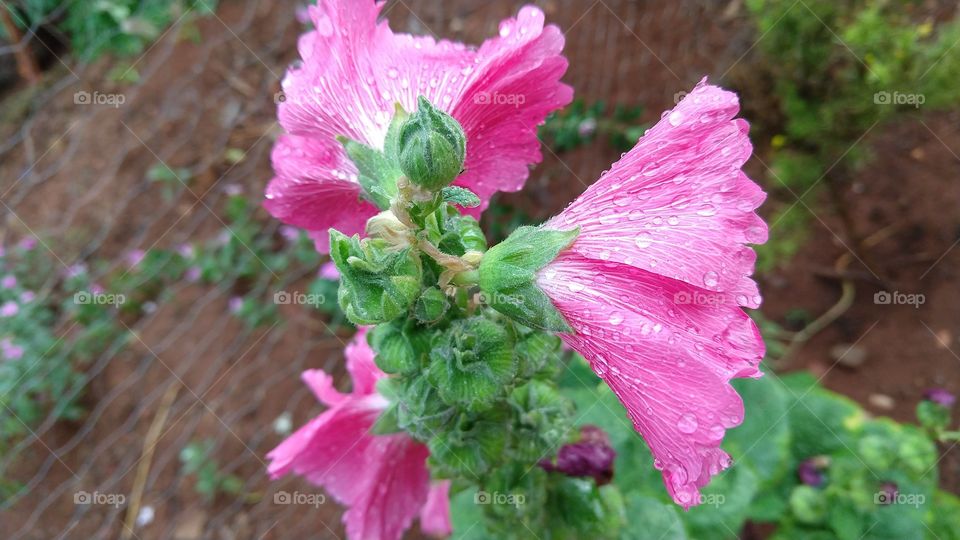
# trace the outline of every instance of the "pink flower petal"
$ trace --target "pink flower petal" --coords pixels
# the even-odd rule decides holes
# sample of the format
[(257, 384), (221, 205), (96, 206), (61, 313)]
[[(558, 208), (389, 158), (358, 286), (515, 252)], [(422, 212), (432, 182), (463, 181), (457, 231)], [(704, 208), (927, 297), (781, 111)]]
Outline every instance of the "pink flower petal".
[(433, 482), (420, 515), (420, 527), (423, 532), (430, 535), (445, 537), (450, 535), (452, 531), (449, 504), (449, 492), (451, 484), (449, 480)]
[(640, 139), (636, 146), (560, 214), (546, 224), (547, 228), (564, 229), (581, 226), (581, 234), (570, 249), (587, 257), (618, 262), (684, 281), (697, 287), (729, 294), (741, 306), (758, 307), (761, 300), (756, 284), (750, 277), (754, 269), (755, 253), (743, 244), (766, 242), (767, 226), (754, 212), (766, 196), (740, 169), (752, 152), (745, 121), (733, 119), (739, 109), (737, 95), (706, 84), (704, 80)]
[(360, 479), (356, 470), (344, 470), (344, 480), (350, 482), (362, 481), (365, 486), (343, 517), (349, 538), (360, 540), (399, 540), (405, 530), (409, 528), (427, 501), (430, 484), (430, 478), (426, 463), (429, 452), (426, 446), (402, 434), (396, 435), (373, 437), (373, 441), (365, 448), (366, 464)]
[(374, 354), (365, 341), (366, 328), (361, 328), (347, 347), (347, 368), (353, 381), (351, 394), (343, 394), (333, 388), (331, 376), (319, 370), (308, 370), (302, 377), (320, 400), (331, 407), (295, 432), (267, 455), (270, 462), (267, 470), (273, 479), (293, 472), (322, 487), (348, 508), (343, 517), (349, 538), (353, 540), (398, 540), (418, 515), (426, 516), (426, 526), (441, 531), (443, 515), (438, 514), (446, 508), (446, 522), (449, 530), (449, 511), (430, 489), (430, 475), (426, 463), (429, 452), (427, 447), (404, 434), (374, 435), (370, 430), (389, 402), (374, 391), (376, 381), (385, 374), (374, 365)]
[(350, 372), (354, 387), (353, 393), (363, 395), (375, 393), (376, 388), (376, 382), (385, 375), (376, 365), (374, 360), (375, 354), (367, 342), (366, 336), (368, 327), (360, 327), (355, 335), (344, 351), (347, 359), (347, 370)]
[(361, 199), (360, 185), (348, 178), (338, 178), (331, 172), (347, 166), (343, 161), (347, 157), (341, 152), (339, 143), (332, 139), (327, 143), (312, 139), (287, 135), (280, 138), (272, 151), (272, 160), (278, 175), (268, 184), (264, 207), (275, 217), (285, 222), (308, 230), (321, 251), (329, 251), (328, 229), (332, 227), (348, 235), (363, 233), (367, 219), (378, 212), (375, 206)]
[(587, 358), (595, 372), (603, 378), (624, 404), (635, 426), (651, 449), (669, 492), (677, 503), (687, 507), (699, 503), (699, 488), (707, 484), (711, 477), (729, 465), (729, 458), (719, 447), (726, 430), (739, 424), (743, 417), (743, 403), (728, 382), (733, 377), (760, 377), (757, 367), (764, 354), (764, 345), (755, 324), (727, 295), (703, 289), (624, 264), (591, 260), (568, 250), (538, 273), (537, 282), (574, 329), (575, 334), (561, 335), (564, 341)]
[[(279, 219), (315, 232), (319, 247), (323, 248), (322, 236), (330, 226), (349, 227), (351, 232), (362, 232), (362, 223), (375, 212), (369, 203), (358, 213), (357, 202), (346, 194), (359, 191), (355, 168), (334, 138), (341, 135), (381, 149), (396, 102), (409, 111), (415, 110), (417, 97), (422, 95), (460, 121), (467, 135), (466, 172), (457, 183), (478, 192), (485, 206), (493, 192), (520, 190), (529, 173), (528, 165), (541, 159), (536, 129), (548, 113), (570, 103), (573, 89), (559, 82), (568, 64), (560, 54), (565, 40), (557, 27), (545, 26), (542, 11), (525, 6), (516, 18), (502, 22), (500, 36), (486, 41), (478, 50), (463, 44), (393, 33), (386, 22), (377, 22), (384, 3), (324, 0), (307, 9), (316, 29), (302, 36), (298, 45), (303, 64), (289, 70), (283, 82), (283, 100), (279, 106), (279, 120), (291, 137), (281, 138), (272, 158), (278, 174), (268, 189), (267, 209)], [(338, 187), (316, 187), (331, 182)]]

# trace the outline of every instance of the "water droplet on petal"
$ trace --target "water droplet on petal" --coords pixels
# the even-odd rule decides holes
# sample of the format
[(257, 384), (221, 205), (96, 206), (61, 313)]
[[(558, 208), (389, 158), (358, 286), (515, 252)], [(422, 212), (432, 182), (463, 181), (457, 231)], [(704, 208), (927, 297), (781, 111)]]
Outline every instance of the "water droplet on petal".
[(501, 37), (505, 38), (509, 36), (511, 32), (511, 30), (509, 26), (504, 25), (500, 28), (499, 33)]
[(390, 68), (387, 73), (388, 77), (392, 79), (396, 79), (397, 78), (399, 74), (398, 70), (394, 68)]
[(674, 111), (669, 114), (668, 118), (668, 122), (674, 127), (679, 126), (682, 122), (684, 118), (683, 113), (678, 111)]
[(608, 320), (609, 323), (614, 326), (619, 325), (624, 321), (623, 315), (618, 313), (613, 313), (615, 314), (611, 314)]
[(693, 433), (697, 430), (698, 424), (696, 416), (691, 413), (683, 413), (678, 421), (677, 428), (683, 433), (689, 434)]
[(667, 218), (667, 223), (670, 225), (677, 225), (679, 222), (679, 218), (676, 216), (671, 216)]
[(710, 271), (704, 274), (703, 279), (704, 284), (708, 287), (716, 287), (719, 281), (719, 277), (717, 273), (713, 271)]
[(645, 248), (649, 247), (652, 243), (652, 237), (650, 233), (642, 232), (635, 237), (635, 243), (638, 248)]

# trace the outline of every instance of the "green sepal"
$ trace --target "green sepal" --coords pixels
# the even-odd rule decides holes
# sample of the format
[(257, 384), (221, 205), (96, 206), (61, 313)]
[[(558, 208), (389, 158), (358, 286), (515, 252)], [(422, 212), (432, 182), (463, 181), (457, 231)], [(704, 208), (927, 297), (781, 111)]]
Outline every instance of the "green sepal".
[(485, 252), (487, 248), (486, 239), (478, 222), (473, 217), (460, 214), (454, 207), (444, 204), (426, 217), (423, 224), (426, 238), (443, 252), (457, 256), (462, 256), (469, 251)]
[(350, 321), (359, 325), (372, 325), (390, 321), (409, 311), (420, 292), (422, 275), (421, 261), (411, 249), (395, 250), (385, 240), (366, 238), (361, 240), (358, 235), (348, 237), (331, 228), (330, 233), (330, 255), (341, 275), (338, 297), (339, 304)]
[(481, 205), (481, 199), (477, 195), (470, 190), (466, 188), (458, 186), (447, 186), (442, 189), (441, 193), (444, 201), (450, 203), (466, 208), (473, 208)]
[(537, 331), (533, 331), (518, 341), (515, 350), (515, 354), (519, 364), (518, 373), (521, 377), (529, 378), (545, 370), (551, 370), (547, 375), (552, 377), (562, 364), (557, 361), (562, 350), (562, 341), (556, 335)]
[(431, 287), (424, 290), (418, 299), (414, 309), (414, 314), (418, 321), (425, 324), (430, 324), (438, 322), (446, 313), (450, 306), (447, 296), (437, 287)]
[(412, 341), (404, 330), (407, 321), (397, 320), (392, 322), (378, 325), (370, 332), (368, 339), (371, 347), (375, 352), (375, 363), (384, 372), (389, 374), (412, 373), (420, 367), (417, 352)]
[(519, 412), (519, 424), (515, 429), (513, 446), (518, 454), (514, 457), (521, 462), (535, 463), (564, 444), (572, 430), (571, 420), (574, 413), (574, 405), (563, 396), (552, 382), (534, 380), (513, 389), (508, 402)]
[(435, 107), (421, 95), (418, 99), (418, 110), (405, 121), (400, 128), (397, 144), (400, 168), (411, 182), (430, 191), (438, 191), (455, 180), (462, 170), (466, 152), (466, 141), (463, 129), (453, 117)]
[(579, 228), (569, 231), (558, 231), (537, 227), (525, 226), (519, 228), (504, 241), (490, 249), (484, 256), (479, 267), (479, 284), (487, 303), (501, 313), (529, 327), (551, 331), (570, 333), (572, 329), (544, 292), (535, 284), (536, 272), (554, 260), (561, 251), (570, 246), (579, 234)]
[(513, 380), (516, 373), (516, 363), (513, 356), (513, 338), (501, 325), (482, 317), (456, 320), (446, 332), (435, 336), (430, 356), (429, 379), (445, 402), (452, 405), (461, 405), (472, 411), (479, 411), (487, 408), (504, 392), (506, 384)]
[(428, 461), (431, 471), (437, 476), (443, 478), (476, 478), (488, 473), (494, 464), (502, 461), (508, 438), (507, 432), (503, 427), (509, 416), (505, 410), (490, 410), (479, 419), (467, 414), (460, 415), (448, 430), (436, 433), (429, 441), (430, 456)]
[(349, 157), (358, 168), (358, 180), (367, 197), (371, 201), (381, 210), (389, 209), (391, 201), (398, 194), (397, 181), (403, 174), (394, 160), (392, 161), (381, 151), (339, 135), (336, 139), (343, 145)]

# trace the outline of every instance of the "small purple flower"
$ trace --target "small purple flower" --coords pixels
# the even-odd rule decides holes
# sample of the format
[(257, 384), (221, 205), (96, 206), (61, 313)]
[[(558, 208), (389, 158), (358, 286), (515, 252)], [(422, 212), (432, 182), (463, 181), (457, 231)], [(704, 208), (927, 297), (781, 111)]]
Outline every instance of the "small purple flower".
[(9, 274), (0, 279), (0, 288), (5, 289), (11, 289), (16, 286), (17, 280), (15, 276), (11, 274)]
[(192, 259), (195, 255), (195, 250), (192, 244), (184, 243), (178, 246), (177, 250), (178, 254), (184, 258), (188, 259)]
[(281, 235), (287, 242), (292, 244), (297, 242), (299, 238), (299, 231), (297, 228), (285, 225), (280, 227), (279, 231)]
[(8, 301), (0, 306), (0, 317), (11, 317), (15, 315), (19, 312), (19, 306), (16, 302), (12, 301)]
[(826, 478), (823, 472), (825, 467), (824, 458), (818, 457), (806, 459), (800, 463), (797, 470), (798, 477), (802, 484), (814, 487), (821, 487), (825, 482)]
[(879, 492), (876, 493), (875, 500), (878, 504), (887, 505), (893, 504), (897, 500), (899, 492), (898, 487), (896, 483), (888, 481), (881, 483)]
[(7, 360), (16, 360), (21, 358), (24, 353), (23, 347), (16, 345), (8, 338), (4, 338), (3, 340), (0, 340), (0, 354), (2, 354), (3, 358)]
[(924, 397), (925, 400), (933, 402), (945, 408), (950, 409), (956, 403), (956, 396), (948, 390), (941, 388), (931, 388), (925, 392)]
[(36, 238), (32, 237), (26, 237), (21, 240), (17, 245), (18, 248), (24, 251), (30, 251), (36, 247), (37, 242)]
[(35, 299), (36, 295), (33, 291), (28, 290), (21, 293), (20, 297), (19, 297), (21, 304), (27, 304), (31, 302)]
[(333, 261), (329, 261), (321, 265), (318, 273), (318, 277), (325, 279), (336, 281), (340, 279), (340, 274), (334, 262)]
[(587, 118), (580, 123), (578, 127), (578, 132), (581, 137), (588, 137), (593, 135), (596, 131), (597, 125), (597, 121), (592, 118)]
[(558, 472), (573, 477), (592, 477), (598, 485), (604, 485), (609, 483), (613, 477), (616, 452), (610, 445), (608, 436), (601, 429), (594, 426), (584, 426), (581, 430), (581, 438), (579, 442), (565, 445), (561, 447), (554, 462), (550, 460), (543, 460), (539, 464), (544, 470)]
[(235, 183), (231, 183), (224, 186), (224, 191), (228, 196), (232, 197), (241, 195), (243, 192), (243, 187), (239, 184)]
[(135, 268), (139, 266), (143, 260), (146, 254), (143, 250), (136, 249), (129, 251), (126, 255), (126, 260), (130, 268)]
[(76, 263), (70, 266), (66, 269), (64, 274), (66, 278), (74, 278), (79, 277), (87, 273), (87, 266), (83, 262), (79, 263)]
[(239, 313), (242, 308), (243, 304), (243, 298), (239, 297), (232, 297), (229, 301), (229, 311), (234, 314)]
[(200, 267), (196, 266), (191, 266), (185, 271), (184, 278), (187, 282), (191, 283), (195, 283), (199, 281), (201, 277), (202, 273)]
[(90, 291), (93, 296), (100, 296), (105, 294), (105, 288), (100, 285), (96, 283), (92, 283), (90, 287)]

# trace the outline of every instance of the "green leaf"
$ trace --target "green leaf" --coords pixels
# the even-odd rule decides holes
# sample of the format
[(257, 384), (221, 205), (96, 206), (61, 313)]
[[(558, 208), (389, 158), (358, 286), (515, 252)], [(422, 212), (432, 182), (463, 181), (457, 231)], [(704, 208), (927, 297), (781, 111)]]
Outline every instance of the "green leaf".
[(441, 319), (448, 310), (450, 306), (447, 296), (437, 287), (431, 287), (424, 290), (418, 299), (414, 309), (414, 314), (418, 321), (425, 324), (435, 323)]
[(466, 208), (473, 208), (481, 205), (481, 199), (473, 192), (466, 188), (458, 186), (446, 186), (441, 192), (444, 201), (450, 203)]
[(383, 152), (358, 142), (342, 137), (336, 139), (343, 145), (349, 157), (357, 167), (359, 174), (359, 182), (367, 196), (381, 211), (389, 208), (391, 201), (397, 194), (397, 180), (403, 175), (395, 163), (387, 159)]
[(568, 247), (579, 234), (579, 229), (568, 231), (558, 231), (535, 227), (526, 226), (519, 228), (503, 242), (492, 248), (484, 255), (479, 268), (479, 284), (487, 303), (501, 313), (529, 327), (558, 332), (573, 332), (569, 325), (547, 296), (535, 283), (536, 273), (556, 258), (560, 251)]
[(626, 509), (630, 524), (623, 532), (620, 537), (621, 540), (685, 540), (689, 538), (682, 522), (678, 507), (673, 503), (665, 503), (654, 498), (635, 492), (626, 497)]

